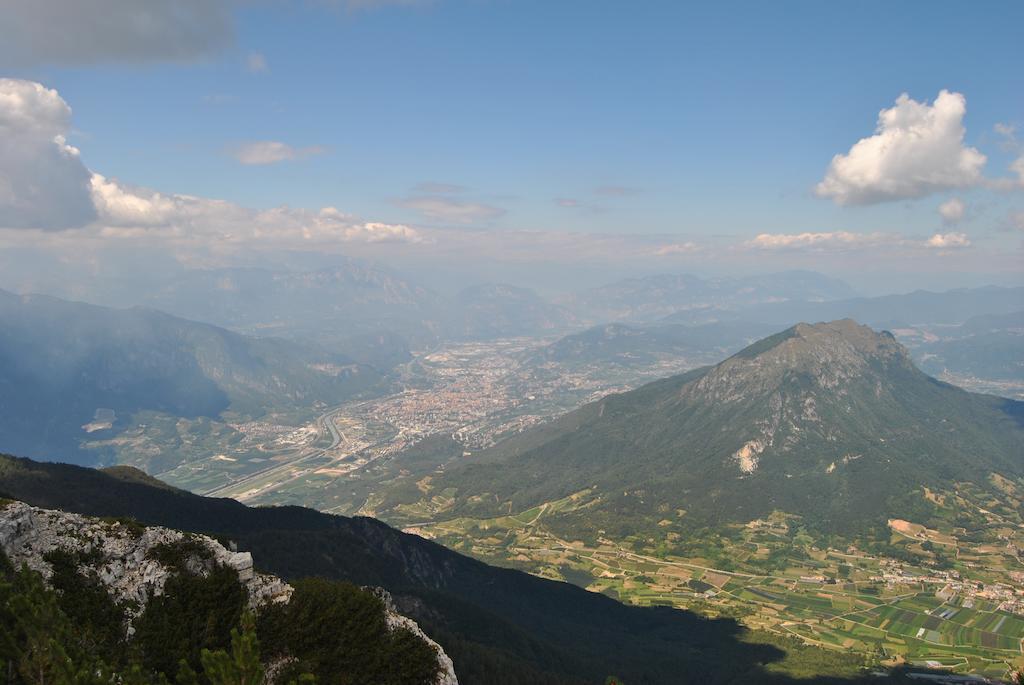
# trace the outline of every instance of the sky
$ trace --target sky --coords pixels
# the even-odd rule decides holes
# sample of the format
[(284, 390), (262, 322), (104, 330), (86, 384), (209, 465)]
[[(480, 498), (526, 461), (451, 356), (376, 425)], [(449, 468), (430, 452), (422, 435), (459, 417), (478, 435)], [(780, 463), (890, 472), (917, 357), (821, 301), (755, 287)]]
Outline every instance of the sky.
[(493, 0), (178, 0), (36, 0), (7, 7), (0, 33), (0, 213), (0, 287), (31, 288), (25, 272), (87, 264), (96, 278), (157, 261), (192, 267), (233, 265), (320, 266), (343, 254), (366, 258), (440, 281), (457, 271), (470, 281), (494, 278), (563, 291), (612, 276), (662, 272), (721, 274), (813, 269), (845, 278), (864, 292), (1024, 282), (1024, 2), (640, 2)]

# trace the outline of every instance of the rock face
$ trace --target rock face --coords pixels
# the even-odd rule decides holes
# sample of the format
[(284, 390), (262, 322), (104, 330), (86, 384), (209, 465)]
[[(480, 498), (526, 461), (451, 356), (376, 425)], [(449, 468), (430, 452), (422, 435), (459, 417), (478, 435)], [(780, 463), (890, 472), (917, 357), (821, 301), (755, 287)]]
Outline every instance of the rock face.
[(415, 621), (397, 612), (393, 599), (388, 592), (380, 588), (371, 589), (384, 603), (386, 612), (385, 616), (387, 624), (390, 629), (405, 628), (415, 634), (437, 651), (440, 670), (436, 681), (436, 685), (458, 685), (453, 662), (442, 649), (440, 645), (425, 634)]
[(251, 608), (256, 608), (268, 602), (287, 602), (292, 594), (292, 587), (275, 576), (254, 573), (251, 553), (230, 551), (211, 538), (158, 527), (141, 528), (118, 522), (91, 518), (59, 511), (35, 508), (20, 502), (13, 502), (0, 512), (0, 544), (16, 568), (23, 564), (49, 578), (53, 571), (44, 556), (48, 553), (59, 550), (96, 555), (99, 560), (91, 567), (117, 602), (129, 601), (131, 607), (144, 607), (150, 598), (161, 594), (168, 579), (175, 572), (153, 557), (153, 551), (161, 545), (175, 544), (190, 539), (207, 553), (191, 555), (185, 562), (186, 569), (191, 573), (206, 574), (216, 565), (228, 566), (236, 571), (248, 594)]
[[(140, 614), (150, 599), (161, 594), (169, 578), (177, 572), (156, 559), (154, 551), (162, 546), (188, 542), (193, 551), (183, 560), (185, 571), (197, 574), (207, 574), (216, 566), (226, 566), (234, 569), (248, 594), (250, 608), (256, 610), (269, 603), (290, 601), (293, 587), (276, 576), (255, 572), (251, 553), (229, 550), (212, 538), (161, 527), (143, 527), (132, 523), (92, 518), (61, 511), (37, 508), (15, 501), (0, 506), (0, 546), (15, 567), (27, 566), (48, 580), (54, 572), (45, 558), (48, 553), (59, 550), (89, 555), (94, 560), (89, 566), (117, 602), (127, 602), (128, 634), (132, 632), (131, 621)], [(426, 635), (415, 622), (397, 612), (389, 594), (381, 589), (371, 589), (384, 600), (388, 628), (408, 628), (437, 651), (439, 670), (437, 685), (457, 685), (453, 663), (440, 646)]]

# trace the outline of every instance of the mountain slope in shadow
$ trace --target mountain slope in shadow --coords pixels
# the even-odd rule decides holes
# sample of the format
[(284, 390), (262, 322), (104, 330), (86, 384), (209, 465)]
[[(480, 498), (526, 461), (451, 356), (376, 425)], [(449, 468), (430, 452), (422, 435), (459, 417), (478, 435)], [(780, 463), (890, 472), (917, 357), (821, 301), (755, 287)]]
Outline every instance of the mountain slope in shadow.
[[(289, 579), (316, 576), (384, 587), (395, 595), (402, 610), (412, 615), (452, 656), (462, 683), (594, 683), (614, 673), (628, 683), (806, 683), (766, 670), (785, 655), (778, 647), (744, 641), (744, 629), (731, 619), (704, 619), (690, 612), (671, 609), (631, 607), (565, 583), (546, 580), (517, 571), (488, 566), (416, 536), (405, 534), (373, 519), (334, 516), (299, 507), (251, 508), (232, 500), (208, 498), (153, 484), (151, 480), (122, 467), (113, 473), (5, 456), (0, 457), (0, 493), (35, 505), (97, 516), (128, 516), (146, 524), (214, 534), (252, 552), (262, 569)], [(818, 684), (851, 682), (843, 679), (817, 678)], [(831, 657), (822, 652), (823, 663)]]

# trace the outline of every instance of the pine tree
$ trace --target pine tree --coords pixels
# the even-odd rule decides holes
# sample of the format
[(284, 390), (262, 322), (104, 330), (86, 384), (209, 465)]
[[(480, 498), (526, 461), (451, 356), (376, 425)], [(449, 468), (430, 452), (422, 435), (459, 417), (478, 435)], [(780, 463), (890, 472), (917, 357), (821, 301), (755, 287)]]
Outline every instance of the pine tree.
[(260, 660), (259, 645), (255, 630), (255, 619), (249, 611), (242, 615), (241, 630), (233, 629), (231, 633), (231, 652), (203, 650), (202, 659), (204, 674), (212, 685), (263, 685), (266, 680), (265, 670)]

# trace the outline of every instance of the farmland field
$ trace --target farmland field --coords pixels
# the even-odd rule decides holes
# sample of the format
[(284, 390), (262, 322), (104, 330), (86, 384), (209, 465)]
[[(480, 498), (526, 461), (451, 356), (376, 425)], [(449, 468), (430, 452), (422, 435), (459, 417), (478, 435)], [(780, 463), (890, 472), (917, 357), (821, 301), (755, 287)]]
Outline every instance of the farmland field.
[[(567, 498), (494, 519), (455, 519), (417, 524), (410, 530), (490, 562), (518, 568), (541, 576), (568, 581), (634, 604), (685, 607), (710, 616), (735, 616), (752, 629), (798, 639), (809, 645), (863, 654), (866, 665), (910, 664), (997, 677), (1023, 665), (1024, 621), (1021, 584), (1024, 564), (1004, 553), (1001, 546), (964, 545), (949, 531), (941, 533), (918, 526), (903, 526), (881, 543), (906, 558), (897, 559), (853, 545), (842, 550), (821, 547), (793, 532), (790, 517), (782, 514), (770, 521), (735, 527), (714, 539), (670, 546), (647, 538), (567, 540), (545, 524), (548, 516), (586, 508), (590, 492), (584, 491)], [(942, 539), (957, 561), (940, 565), (929, 555), (927, 542)], [(444, 512), (422, 505), (410, 513), (422, 519)]]

